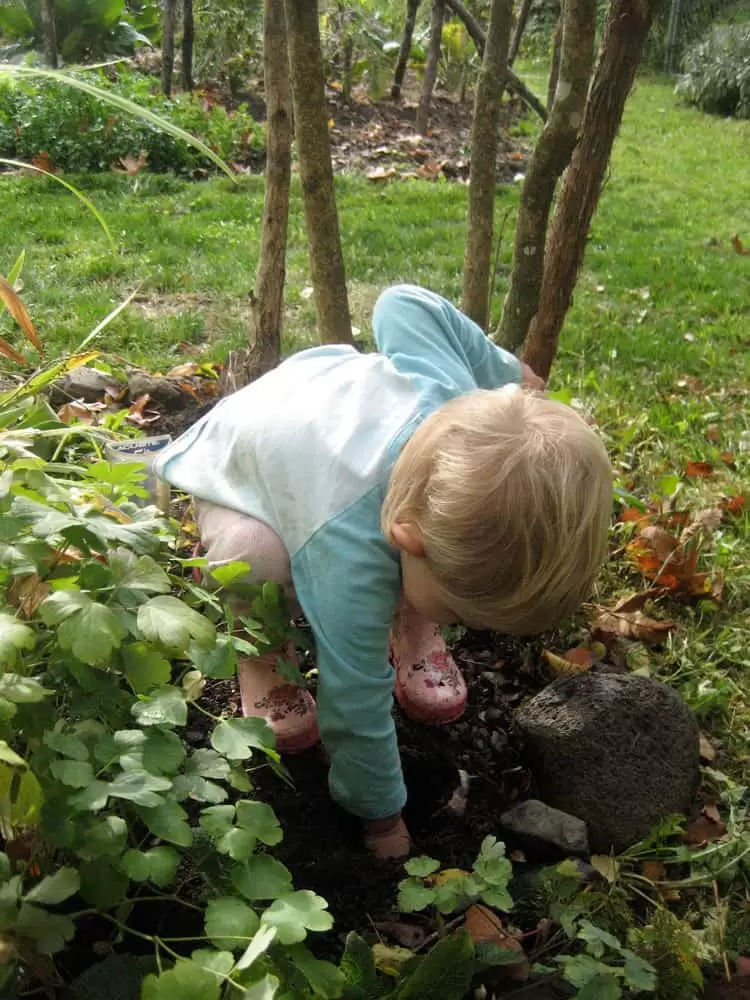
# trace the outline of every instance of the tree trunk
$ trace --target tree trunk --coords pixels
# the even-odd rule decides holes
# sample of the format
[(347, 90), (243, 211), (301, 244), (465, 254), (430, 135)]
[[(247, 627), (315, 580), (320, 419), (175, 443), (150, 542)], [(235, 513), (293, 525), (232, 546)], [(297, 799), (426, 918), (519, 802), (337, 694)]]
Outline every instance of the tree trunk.
[(421, 0), (407, 0), (407, 11), (397, 64), (394, 75), (394, 80), (391, 90), (391, 99), (397, 102), (400, 98), (402, 87), (411, 52), (412, 42), (416, 19)]
[(182, 63), (181, 78), (183, 90), (189, 93), (193, 90), (193, 60), (194, 38), (194, 23), (193, 0), (183, 0), (183, 27), (182, 50)]
[(597, 204), (616, 135), (619, 129), (626, 100), (632, 86), (639, 61), (654, 16), (656, 0), (612, 0), (604, 29), (602, 43), (579, 138), (560, 191), (547, 242), (543, 282), (538, 311), (533, 321), (522, 352), (523, 359), (543, 378), (548, 375), (556, 353), (559, 336), (583, 259), (590, 226)]
[(419, 103), (416, 116), (416, 131), (422, 134), (426, 132), (432, 96), (437, 78), (442, 39), (442, 30), (445, 14), (445, 0), (433, 0), (429, 44)]
[(677, 70), (679, 50), (679, 29), (681, 13), (682, 0), (671, 0), (670, 11), (667, 33), (665, 60), (665, 71), (668, 73), (673, 73)]
[(353, 343), (330, 152), (330, 144), (323, 65), (320, 40), (317, 0), (284, 0), (288, 38), (289, 59), (297, 151), (309, 249), (311, 274), (321, 340), (328, 343)]
[[(474, 43), (479, 55), (483, 57), (485, 42), (485, 36), (484, 31), (476, 19), (460, 0), (445, 0), (446, 6), (461, 19)], [(506, 77), (506, 87), (510, 92), (515, 94), (546, 123), (547, 117), (547, 110), (544, 105), (519, 77), (508, 67)]]
[(505, 86), (514, 0), (493, 0), (481, 72), (477, 83), (471, 139), (471, 158), (467, 236), (464, 262), (462, 304), (463, 311), (485, 330), (489, 326), (489, 300), (498, 137), (498, 122), (502, 97)]
[(557, 182), (570, 160), (581, 126), (594, 59), (597, 0), (565, 0), (560, 80), (549, 119), (535, 148), (523, 186), (516, 226), (513, 262), (508, 290), (498, 333), (500, 341), (511, 351), (521, 345), (538, 308), (544, 270), (545, 242), (551, 208)]
[(174, 63), (175, 29), (177, 0), (164, 0), (164, 8), (162, 28), (162, 57), (161, 86), (163, 94), (167, 97), (171, 96)]
[(56, 20), (56, 0), (42, 0), (41, 7), (41, 19), (44, 57), (46, 65), (54, 70), (58, 67), (58, 54)]
[(552, 53), (547, 93), (547, 107), (551, 110), (553, 106), (559, 77), (560, 69), (563, 35), (563, 24), (564, 16), (563, 12), (564, 0), (555, 29), (552, 46)]
[(264, 0), (264, 85), (267, 107), (267, 150), (264, 205), (260, 254), (251, 306), (254, 340), (249, 348), (231, 353), (222, 373), (221, 386), (222, 395), (233, 392), (274, 368), (280, 361), (284, 286), (293, 136), (291, 91), (288, 60), (278, 56), (287, 52), (287, 34), (283, 3), (278, 0)]
[(527, 24), (530, 11), (533, 0), (522, 0), (521, 5), (513, 34), (508, 57), (508, 64), (511, 68), (518, 55), (523, 35)]

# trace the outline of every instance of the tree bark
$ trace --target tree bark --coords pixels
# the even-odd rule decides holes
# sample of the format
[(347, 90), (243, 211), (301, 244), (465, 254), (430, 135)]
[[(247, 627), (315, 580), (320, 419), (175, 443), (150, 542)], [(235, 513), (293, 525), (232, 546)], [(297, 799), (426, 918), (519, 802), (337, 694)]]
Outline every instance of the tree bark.
[(513, 0), (493, 0), (482, 66), (477, 86), (472, 127), (468, 220), (463, 276), (462, 310), (485, 330), (489, 321), (489, 296), (498, 138), (498, 120), (506, 78), (513, 9)]
[(508, 64), (511, 68), (518, 55), (523, 35), (527, 24), (530, 11), (533, 0), (522, 0), (521, 5), (513, 34), (508, 57)]
[(308, 241), (311, 271), (320, 337), (326, 343), (353, 343), (344, 265), (336, 205), (320, 37), (317, 0), (284, 0), (288, 40), (289, 59), (297, 151)]
[[(508, 67), (506, 78), (506, 88), (517, 96), (540, 117), (544, 123), (548, 119), (547, 110), (544, 105), (519, 77)], [(483, 57), (485, 42), (484, 30), (476, 19), (460, 0), (445, 0), (446, 6), (451, 10), (461, 19), (474, 43), (479, 55)]]
[(433, 0), (429, 44), (419, 103), (416, 116), (416, 131), (422, 134), (426, 132), (432, 98), (437, 76), (442, 40), (442, 29), (445, 16), (445, 0)]
[(563, 34), (563, 22), (564, 16), (563, 12), (564, 0), (554, 32), (552, 46), (552, 53), (547, 92), (547, 107), (551, 110), (553, 106), (559, 77), (560, 69)]
[(162, 27), (162, 56), (161, 87), (163, 94), (167, 97), (171, 96), (174, 64), (175, 30), (177, 0), (164, 0), (164, 9)]
[(559, 336), (583, 259), (590, 226), (599, 198), (615, 138), (620, 126), (625, 105), (654, 15), (656, 0), (612, 0), (604, 29), (601, 47), (578, 141), (560, 191), (547, 242), (543, 281), (538, 310), (523, 347), (522, 357), (542, 378), (548, 375), (556, 353)]
[(283, 3), (278, 0), (264, 0), (264, 86), (267, 108), (267, 149), (265, 191), (260, 253), (254, 292), (251, 296), (251, 314), (254, 338), (249, 348), (231, 353), (222, 373), (221, 384), (222, 395), (233, 392), (274, 368), (280, 362), (286, 251), (292, 157), (292, 101), (288, 59), (278, 57), (287, 53), (287, 34)]
[(193, 90), (193, 61), (194, 39), (194, 21), (193, 0), (183, 0), (183, 26), (181, 79), (183, 90), (189, 93)]
[(41, 24), (42, 28), (44, 57), (46, 65), (54, 70), (58, 68), (58, 54), (56, 20), (56, 0), (42, 0), (41, 7)]
[(524, 181), (516, 226), (512, 270), (498, 333), (500, 341), (511, 351), (520, 346), (538, 309), (544, 271), (545, 241), (556, 184), (570, 160), (581, 126), (594, 59), (597, 0), (565, 0), (560, 79), (549, 119), (536, 146)]
[(402, 87), (411, 52), (412, 42), (416, 19), (421, 0), (407, 0), (407, 10), (404, 27), (391, 93), (392, 100), (396, 101), (400, 99)]

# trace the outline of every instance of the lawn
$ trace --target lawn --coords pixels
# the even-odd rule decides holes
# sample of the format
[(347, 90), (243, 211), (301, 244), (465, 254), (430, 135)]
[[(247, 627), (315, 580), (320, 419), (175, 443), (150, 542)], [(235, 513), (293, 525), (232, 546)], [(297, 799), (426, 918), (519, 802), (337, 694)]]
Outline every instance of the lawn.
[[(632, 95), (590, 239), (586, 263), (566, 325), (551, 385), (594, 415), (606, 436), (622, 487), (644, 504), (652, 500), (691, 515), (745, 494), (750, 464), (750, 256), (736, 253), (730, 239), (734, 233), (750, 245), (750, 188), (747, 165), (750, 124), (709, 118), (678, 103), (668, 82), (644, 77)], [(113, 174), (76, 180), (103, 212), (119, 245), (116, 254), (80, 203), (50, 182), (18, 177), (0, 179), (5, 236), (0, 257), (0, 271), (7, 272), (22, 249), (26, 251), (23, 296), (49, 354), (71, 351), (112, 307), (137, 286), (137, 301), (106, 330), (99, 347), (130, 361), (161, 369), (174, 365), (188, 344), (202, 346), (205, 359), (219, 359), (243, 341), (257, 255), (263, 188), (261, 177), (191, 183), (145, 174), (134, 180)], [(750, 652), (750, 521), (739, 500), (720, 526), (704, 535), (698, 568), (724, 574), (723, 602), (664, 600), (656, 612), (678, 623), (661, 650), (635, 642), (628, 650), (634, 667), (673, 682), (695, 710), (716, 755), (708, 779), (727, 799), (731, 781), (750, 785)], [(409, 181), (380, 185), (347, 177), (338, 182), (338, 199), (354, 322), (366, 338), (371, 307), (380, 289), (399, 280), (421, 283), (459, 300), (467, 189), (457, 184)], [(299, 189), (292, 196), (285, 345), (290, 352), (315, 341)], [(696, 912), (718, 905), (721, 926), (731, 899), (733, 913), (720, 938), (733, 953), (750, 954), (750, 922), (738, 904), (747, 888), (739, 875), (732, 884), (695, 898)], [(629, 522), (615, 527), (613, 554), (596, 599), (605, 605), (624, 592), (647, 586), (623, 554), (634, 527)], [(493, 312), (499, 314), (512, 241), (506, 227)], [(498, 191), (497, 219), (517, 207), (518, 186)], [(744, 816), (738, 813), (725, 851), (744, 850)], [(8, 316), (0, 319), (0, 335), (12, 337)]]

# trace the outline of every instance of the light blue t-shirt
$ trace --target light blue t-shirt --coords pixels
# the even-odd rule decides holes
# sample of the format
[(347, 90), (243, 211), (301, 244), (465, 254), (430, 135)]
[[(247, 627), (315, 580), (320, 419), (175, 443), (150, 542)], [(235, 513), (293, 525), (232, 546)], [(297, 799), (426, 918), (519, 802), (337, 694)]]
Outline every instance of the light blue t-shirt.
[(480, 328), (442, 297), (414, 286), (400, 285), (383, 292), (374, 308), (373, 325), (379, 354), (361, 354), (350, 346), (324, 346), (297, 353), (264, 377), (228, 397), (160, 454), (156, 472), (183, 491), (265, 521), (280, 536), (288, 550), (295, 593), (315, 636), (319, 674), (318, 719), (321, 736), (331, 761), (329, 784), (333, 798), (352, 813), (365, 818), (379, 818), (399, 812), (406, 798), (392, 712), (394, 673), (388, 657), (388, 635), (401, 593), (400, 558), (380, 530), (380, 513), (391, 469), (403, 446), (423, 420), (447, 401), (478, 389), (492, 389), (520, 381), (521, 367), (516, 357), (491, 343)]

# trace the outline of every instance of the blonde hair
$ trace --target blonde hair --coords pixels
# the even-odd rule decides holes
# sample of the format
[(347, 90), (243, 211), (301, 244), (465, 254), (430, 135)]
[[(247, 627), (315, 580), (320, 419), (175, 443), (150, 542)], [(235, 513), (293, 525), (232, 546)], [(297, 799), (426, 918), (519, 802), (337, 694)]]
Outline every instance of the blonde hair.
[(605, 448), (597, 434), (572, 408), (544, 396), (510, 388), (492, 391), (479, 390), (447, 403), (425, 420), (407, 443), (393, 469), (382, 511), (382, 528), (388, 538), (394, 523), (415, 523), (423, 534), (426, 563), (447, 605), (466, 625), (524, 635), (545, 631), (572, 612), (588, 597), (607, 550), (607, 533), (612, 511), (612, 471)]

